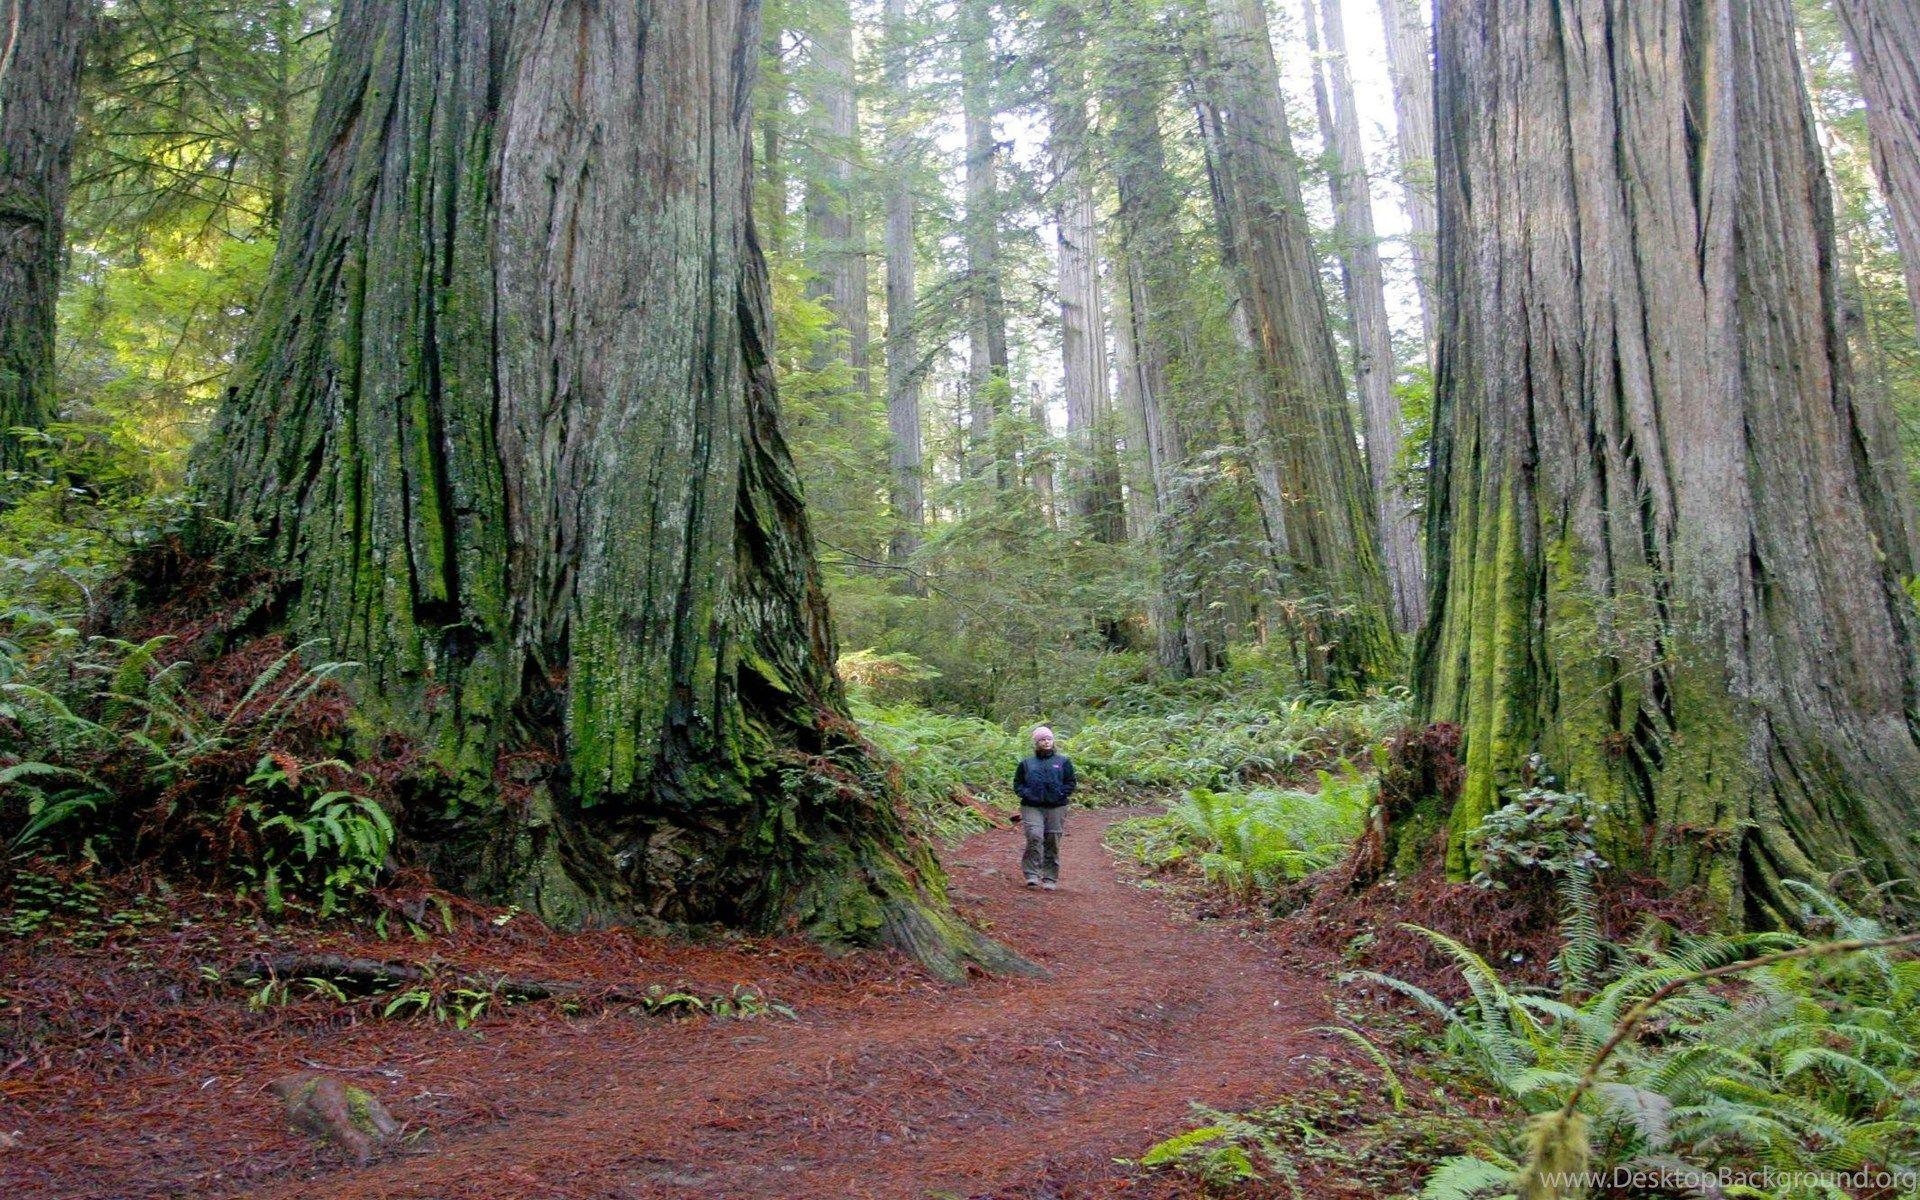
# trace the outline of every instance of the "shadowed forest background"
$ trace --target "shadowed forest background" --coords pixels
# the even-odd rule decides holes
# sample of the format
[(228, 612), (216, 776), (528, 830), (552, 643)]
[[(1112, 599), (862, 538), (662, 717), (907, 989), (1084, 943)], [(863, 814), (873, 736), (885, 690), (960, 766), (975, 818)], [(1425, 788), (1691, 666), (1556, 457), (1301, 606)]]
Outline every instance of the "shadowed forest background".
[[(1327, 1112), (1318, 1092), (1142, 1147), (1141, 1167), (1206, 1192), (1336, 1169), (1274, 1131), (1328, 1124), (1364, 1162), (1409, 1103), (1431, 1116), (1460, 1088), (1485, 1141), (1448, 1126), (1394, 1144), (1392, 1187), (1439, 1195), (1575, 1195), (1544, 1172), (1640, 1162), (1912, 1171), (1920, 1158), (1920, 974), (1899, 945), (1914, 911), (1920, 762), (1920, 12), (1910, 0), (1032, 0), (775, 0), (688, 6), (239, 0), (0, 0), (0, 824), (20, 978), (54, 978), (162, 884), (282, 929), (427, 930), (426, 900), (485, 921), (678, 937), (734, 929), (902, 949), (947, 981), (1033, 967), (948, 889), (940, 857), (1002, 823), (1028, 728), (1050, 723), (1097, 804), (1146, 805), (1106, 833), (1122, 863), (1208, 918), (1229, 912), (1367, 979), (1339, 1037), (1388, 1083), (1393, 1112)], [(443, 1023), (469, 979), (343, 968), (335, 955), (302, 1000)], [(15, 1063), (90, 1062), (22, 988), (0, 1010)], [(1894, 1195), (1783, 1185), (1765, 1195)]]

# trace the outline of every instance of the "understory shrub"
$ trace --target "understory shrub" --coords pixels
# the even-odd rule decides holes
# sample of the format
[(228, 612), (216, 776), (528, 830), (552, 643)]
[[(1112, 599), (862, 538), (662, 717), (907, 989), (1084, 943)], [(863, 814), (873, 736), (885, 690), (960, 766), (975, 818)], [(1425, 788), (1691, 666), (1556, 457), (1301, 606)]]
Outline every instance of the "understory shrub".
[(1122, 822), (1111, 835), (1116, 843), (1143, 864), (1160, 870), (1185, 861), (1198, 865), (1208, 883), (1252, 901), (1289, 880), (1329, 867), (1341, 859), (1360, 831), (1373, 800), (1373, 784), (1348, 767), (1338, 775), (1321, 770), (1318, 790), (1260, 789), (1239, 793), (1194, 789), (1162, 815)]
[(394, 825), (369, 778), (326, 752), (343, 738), (351, 704), (336, 681), (352, 664), (304, 661), (312, 646), (287, 647), (276, 638), (260, 639), (223, 658), (200, 664), (175, 655), (167, 635), (135, 642), (14, 616), (11, 637), (0, 641), (0, 834), (10, 856), (90, 861), (113, 869), (148, 863), (187, 868), (260, 896), (273, 913), (293, 897), (314, 902), (324, 917), (371, 883), (386, 863), (394, 838)]
[(1088, 782), (1109, 787), (1240, 789), (1256, 784), (1309, 779), (1312, 772), (1362, 755), (1403, 718), (1404, 697), (1392, 696), (1339, 702), (1297, 698), (1260, 703), (1232, 699), (1209, 705), (1147, 713), (1100, 713), (1077, 730), (1069, 730), (1063, 744)]
[(1480, 867), (1472, 879), (1479, 886), (1503, 891), (1518, 885), (1550, 883), (1574, 876), (1589, 876), (1610, 866), (1597, 852), (1596, 825), (1606, 810), (1583, 793), (1561, 792), (1538, 754), (1529, 759), (1530, 786), (1508, 790), (1506, 804), (1485, 816), (1467, 839), (1469, 848)]
[(916, 821), (923, 830), (943, 840), (953, 841), (992, 826), (992, 810), (980, 804), (979, 797), (1011, 813), (1015, 805), (1010, 784), (1013, 766), (1027, 750), (1023, 739), (986, 720), (935, 713), (911, 704), (876, 705), (860, 697), (857, 690), (852, 711), (863, 734), (899, 765), (903, 794)]
[(39, 430), (13, 430), (23, 461), (20, 468), (0, 474), (0, 610), (32, 614), (43, 622), (77, 623), (95, 606), (108, 583), (125, 565), (130, 554), (176, 530), (194, 514), (194, 504), (153, 476), (152, 457), (131, 428), (119, 424), (64, 422)]

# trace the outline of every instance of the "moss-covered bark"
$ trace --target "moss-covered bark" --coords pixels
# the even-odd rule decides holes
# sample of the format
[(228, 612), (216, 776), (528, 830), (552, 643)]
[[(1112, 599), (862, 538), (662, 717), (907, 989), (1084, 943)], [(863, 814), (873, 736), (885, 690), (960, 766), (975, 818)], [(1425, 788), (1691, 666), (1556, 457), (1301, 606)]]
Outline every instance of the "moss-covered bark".
[(358, 684), (369, 724), (422, 736), (445, 783), (432, 858), (443, 874), (521, 901), (562, 923), (719, 921), (905, 944), (951, 974), (962, 960), (1012, 961), (944, 915), (938, 866), (907, 839), (886, 785), (854, 736), (832, 668), (834, 647), (796, 477), (776, 425), (767, 282), (748, 219), (750, 84), (759, 38), (757, 5), (750, 2), (564, 4), (352, 0), (343, 7), (302, 191), (285, 233), (257, 339), (197, 469), (200, 490), (280, 579), (285, 625), (362, 664)]
[(63, 233), (84, 46), (92, 12), (92, 0), (0, 0), (0, 468), (20, 465), (19, 445), (7, 430), (44, 425), (54, 412), (54, 343), (59, 266), (64, 250)]
[(1463, 838), (1538, 750), (1567, 784), (1608, 804), (1608, 855), (1708, 889), (1731, 917), (1766, 922), (1791, 917), (1782, 878), (1819, 876), (1859, 864), (1870, 883), (1920, 876), (1913, 807), (1920, 770), (1920, 627), (1901, 582), (1913, 575), (1897, 463), (1873, 461), (1835, 314), (1831, 209), (1796, 59), (1787, 0), (1648, 3), (1444, 0), (1438, 12), (1442, 322), (1429, 535), (1433, 614), (1418, 649), (1418, 691), (1427, 717), (1463, 726), (1465, 785), (1451, 815), (1450, 867), (1466, 869)]

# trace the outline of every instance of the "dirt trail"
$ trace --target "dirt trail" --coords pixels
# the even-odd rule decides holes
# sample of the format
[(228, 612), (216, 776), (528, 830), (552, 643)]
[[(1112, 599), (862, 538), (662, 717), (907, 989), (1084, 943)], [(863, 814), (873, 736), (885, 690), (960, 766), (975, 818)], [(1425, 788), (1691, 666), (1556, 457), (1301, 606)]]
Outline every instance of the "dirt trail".
[[(1151, 894), (1121, 880), (1099, 837), (1119, 813), (1075, 812), (1064, 844), (1062, 889), (1051, 894), (1020, 886), (1017, 829), (979, 835), (946, 856), (960, 910), (1049, 971), (1048, 978), (983, 980), (964, 987), (937, 987), (910, 971), (879, 993), (853, 980), (832, 1003), (807, 1003), (796, 1020), (649, 1022), (586, 1020), (534, 1029), (504, 1021), (479, 1040), (446, 1029), (442, 1042), (382, 1060), (377, 1030), (363, 1026), (329, 1049), (331, 1061), (403, 1064), (379, 1089), (402, 1119), (424, 1110), (433, 1133), (414, 1149), (361, 1169), (327, 1163), (290, 1141), (258, 1098), (228, 1100), (261, 1105), (262, 1145), (227, 1147), (227, 1170), (201, 1172), (181, 1194), (316, 1198), (659, 1197), (835, 1197), (910, 1200), (926, 1197), (1095, 1197), (1125, 1191), (1128, 1170), (1112, 1162), (1194, 1123), (1190, 1103), (1248, 1108), (1304, 1082), (1306, 1063), (1332, 1047), (1309, 1027), (1327, 1020), (1323, 963), (1276, 963), (1224, 926), (1189, 921)], [(433, 1096), (479, 1097), (483, 1118), (435, 1123)], [(119, 1192), (99, 1174), (97, 1195), (154, 1195), (155, 1177)], [(148, 1169), (168, 1174), (160, 1153)]]

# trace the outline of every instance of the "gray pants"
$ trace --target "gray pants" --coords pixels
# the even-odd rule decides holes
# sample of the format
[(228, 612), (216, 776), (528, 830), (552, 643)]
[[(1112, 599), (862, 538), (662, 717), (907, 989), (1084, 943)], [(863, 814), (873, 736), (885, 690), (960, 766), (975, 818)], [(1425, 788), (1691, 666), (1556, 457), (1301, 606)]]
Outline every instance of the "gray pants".
[(1045, 808), (1023, 805), (1021, 809), (1021, 821), (1027, 844), (1022, 859), (1022, 870), (1027, 878), (1038, 878), (1048, 881), (1057, 881), (1059, 874), (1059, 843), (1064, 830), (1066, 806)]

